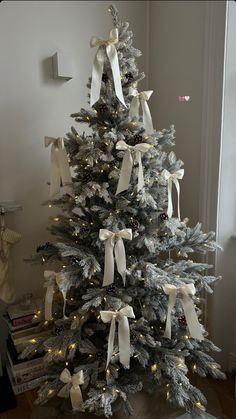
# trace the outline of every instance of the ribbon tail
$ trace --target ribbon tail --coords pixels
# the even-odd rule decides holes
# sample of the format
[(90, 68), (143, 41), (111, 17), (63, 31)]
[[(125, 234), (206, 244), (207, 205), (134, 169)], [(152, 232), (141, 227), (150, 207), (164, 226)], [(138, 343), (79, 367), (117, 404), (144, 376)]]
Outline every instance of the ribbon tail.
[(130, 335), (129, 322), (127, 316), (123, 316), (120, 320), (119, 322), (119, 326), (118, 333), (119, 343), (120, 361), (125, 368), (129, 369), (130, 365)]
[(115, 316), (113, 316), (111, 322), (109, 335), (108, 342), (107, 362), (106, 366), (107, 368), (109, 364), (112, 356), (114, 347), (115, 331), (115, 326), (116, 320)]
[(63, 291), (61, 291), (61, 292), (63, 296), (63, 318), (66, 319), (67, 319), (67, 316), (65, 315), (66, 305), (66, 298), (67, 292)]
[(107, 56), (108, 56), (110, 63), (113, 76), (114, 85), (117, 98), (119, 99), (122, 104), (126, 107), (122, 89), (120, 71), (117, 51), (114, 45), (111, 44), (106, 47)]
[(77, 386), (72, 386), (70, 390), (70, 397), (73, 410), (77, 410), (84, 411), (83, 406), (82, 408), (83, 402), (83, 400), (81, 390), (79, 385), (75, 385)]
[(132, 155), (130, 150), (127, 150), (124, 155), (121, 168), (120, 175), (117, 188), (116, 195), (123, 191), (128, 189), (130, 182), (133, 164), (133, 160)]
[(172, 195), (172, 179), (168, 179), (168, 205), (167, 214), (169, 218), (171, 218), (173, 214), (173, 210)]
[(188, 295), (184, 295), (182, 298), (182, 303), (185, 315), (186, 320), (190, 334), (191, 337), (198, 340), (202, 341), (204, 338), (202, 332), (201, 326), (198, 319), (197, 314), (194, 307), (194, 304), (191, 297)]
[(54, 290), (54, 286), (52, 285), (51, 285), (47, 287), (45, 298), (45, 320), (51, 320), (53, 316), (52, 315), (52, 306)]
[(104, 54), (103, 49), (99, 48), (95, 56), (94, 61), (92, 72), (91, 92), (90, 93), (90, 105), (91, 107), (99, 100), (101, 87), (103, 69), (104, 65)]
[(62, 185), (64, 186), (66, 192), (71, 195), (73, 190), (72, 187), (72, 179), (70, 171), (67, 154), (65, 148), (61, 149), (60, 148), (58, 155), (58, 161), (59, 165), (60, 175), (62, 181)]
[(138, 183), (137, 190), (139, 191), (143, 188), (144, 184), (143, 165), (142, 167), (142, 164), (141, 153), (142, 152), (138, 151), (138, 162), (139, 166), (138, 171)]
[(60, 192), (60, 178), (61, 180), (60, 174), (60, 170), (58, 158), (59, 149), (58, 149), (53, 145), (52, 144), (51, 151), (51, 165), (50, 184), (50, 196), (53, 196)]
[(70, 385), (70, 383), (66, 383), (61, 389), (57, 395), (59, 396), (57, 397), (67, 398), (69, 397), (70, 389), (69, 391)]
[(114, 280), (114, 253), (113, 255), (114, 246), (111, 238), (106, 240), (105, 249), (105, 260), (104, 273), (103, 286), (106, 286), (112, 284)]
[(133, 118), (134, 118), (134, 117), (138, 119), (139, 117), (139, 110), (140, 102), (138, 96), (134, 96), (132, 100), (130, 105), (129, 116)]
[(171, 313), (174, 307), (176, 299), (177, 293), (178, 292), (174, 292), (169, 295), (168, 309), (167, 311), (166, 326), (164, 334), (164, 337), (171, 339)]
[(180, 221), (180, 187), (178, 179), (173, 178), (175, 179), (173, 179), (176, 189), (177, 193), (178, 207), (178, 218)]
[(147, 100), (141, 100), (142, 107), (143, 111), (143, 125), (145, 130), (147, 134), (153, 134), (154, 130), (153, 125), (151, 113), (148, 105), (146, 101)]
[(119, 237), (116, 243), (115, 248), (115, 257), (116, 261), (117, 269), (123, 280), (123, 283), (125, 287), (126, 271), (126, 256), (125, 249), (123, 241), (123, 239)]

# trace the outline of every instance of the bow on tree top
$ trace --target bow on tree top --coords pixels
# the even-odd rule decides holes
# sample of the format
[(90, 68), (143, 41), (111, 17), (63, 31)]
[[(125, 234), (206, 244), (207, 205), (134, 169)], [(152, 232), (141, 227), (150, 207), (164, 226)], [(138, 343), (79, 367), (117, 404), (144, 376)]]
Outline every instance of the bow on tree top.
[(122, 277), (125, 286), (126, 270), (126, 256), (124, 244), (122, 239), (132, 240), (132, 229), (124, 229), (117, 232), (113, 232), (106, 229), (100, 229), (99, 233), (99, 237), (101, 241), (106, 241), (105, 248), (105, 260), (104, 273), (103, 286), (106, 286), (112, 284), (114, 280), (114, 251), (115, 253), (115, 258), (118, 272)]
[(117, 28), (110, 30), (109, 38), (106, 40), (101, 39), (95, 36), (91, 37), (90, 46), (93, 47), (99, 47), (95, 57), (92, 72), (92, 78), (90, 98), (90, 104), (91, 106), (99, 100), (101, 87), (102, 77), (105, 60), (107, 55), (112, 71), (115, 90), (116, 95), (122, 104), (126, 107), (122, 89), (121, 80), (117, 50), (116, 49), (115, 44), (117, 44), (119, 40), (119, 33)]
[(116, 195), (123, 191), (128, 189), (130, 181), (134, 160), (133, 154), (139, 165), (138, 176), (138, 181), (137, 190), (139, 191), (143, 188), (144, 184), (144, 179), (142, 162), (141, 158), (143, 153), (147, 152), (152, 146), (152, 145), (145, 143), (140, 143), (133, 146), (128, 145), (125, 141), (121, 140), (116, 144), (116, 149), (125, 151), (122, 163), (120, 175), (117, 188)]
[(152, 119), (150, 110), (148, 105), (147, 102), (150, 98), (153, 92), (152, 90), (148, 91), (144, 91), (139, 93), (137, 89), (130, 87), (129, 90), (129, 94), (134, 97), (133, 98), (130, 105), (129, 115), (138, 119), (139, 117), (139, 111), (140, 103), (142, 108), (143, 114), (143, 126), (147, 134), (149, 135), (153, 134), (154, 131)]
[(198, 317), (195, 310), (194, 304), (191, 297), (196, 294), (196, 290), (194, 284), (188, 284), (178, 287), (168, 284), (162, 287), (164, 291), (169, 297), (167, 316), (166, 323), (166, 327), (164, 336), (171, 339), (171, 313), (174, 307), (176, 300), (177, 296), (178, 296), (182, 304), (186, 320), (189, 330), (191, 337), (201, 341), (204, 339), (201, 326), (198, 320)]
[(100, 311), (101, 316), (101, 320), (105, 323), (111, 323), (108, 341), (107, 366), (109, 365), (113, 353), (114, 347), (115, 334), (116, 324), (116, 320), (119, 324), (118, 329), (118, 337), (119, 353), (120, 361), (124, 367), (128, 369), (130, 366), (130, 331), (128, 318), (135, 318), (132, 306), (127, 306), (118, 311)]
[(83, 371), (79, 371), (79, 372), (73, 375), (72, 376), (70, 372), (66, 367), (62, 372), (60, 376), (60, 380), (65, 384), (59, 392), (58, 395), (60, 397), (67, 398), (70, 396), (72, 406), (73, 410), (82, 411), (84, 411), (83, 406), (83, 400), (80, 385), (84, 384), (84, 378)]

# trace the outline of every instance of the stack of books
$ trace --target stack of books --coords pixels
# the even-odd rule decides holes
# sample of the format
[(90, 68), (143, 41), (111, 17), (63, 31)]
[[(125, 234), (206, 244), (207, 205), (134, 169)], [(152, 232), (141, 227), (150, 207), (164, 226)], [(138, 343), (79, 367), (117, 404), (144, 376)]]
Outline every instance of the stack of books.
[(8, 374), (13, 390), (16, 395), (37, 387), (39, 378), (46, 374), (45, 372), (42, 360), (43, 356), (36, 353), (34, 357), (29, 360), (20, 360), (19, 356), (24, 349), (30, 344), (31, 340), (37, 339), (37, 337), (46, 336), (50, 334), (51, 330), (41, 330), (39, 323), (41, 322), (42, 304), (42, 300), (33, 300), (30, 307), (23, 307), (19, 304), (9, 306), (4, 318), (9, 328), (9, 333), (7, 341), (6, 362), (6, 366)]

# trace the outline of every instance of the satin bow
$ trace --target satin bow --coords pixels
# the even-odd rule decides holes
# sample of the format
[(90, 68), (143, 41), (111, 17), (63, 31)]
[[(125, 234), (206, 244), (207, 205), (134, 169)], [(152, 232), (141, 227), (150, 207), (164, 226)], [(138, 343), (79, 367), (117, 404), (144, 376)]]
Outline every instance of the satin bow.
[(117, 188), (116, 195), (123, 191), (128, 189), (130, 181), (133, 165), (133, 154), (135, 155), (135, 159), (137, 160), (139, 165), (138, 176), (138, 183), (137, 190), (139, 191), (143, 188), (144, 184), (143, 168), (142, 163), (142, 158), (141, 160), (142, 153), (147, 152), (152, 146), (146, 143), (140, 143), (133, 146), (128, 145), (125, 141), (121, 140), (116, 144), (116, 149), (120, 150), (124, 150), (125, 152), (122, 163), (121, 169), (120, 176)]
[(173, 174), (168, 171), (165, 168), (162, 172), (162, 174), (163, 178), (167, 181), (168, 185), (168, 205), (167, 214), (169, 218), (171, 218), (173, 214), (172, 192), (172, 183), (174, 183), (176, 188), (178, 200), (178, 217), (180, 221), (180, 190), (179, 179), (182, 179), (184, 175), (184, 169), (180, 169), (174, 173)]
[(60, 376), (60, 380), (65, 384), (59, 392), (58, 395), (60, 397), (67, 398), (70, 396), (72, 406), (73, 410), (75, 410), (84, 411), (83, 406), (83, 400), (81, 390), (79, 385), (84, 384), (84, 378), (83, 371), (79, 371), (79, 372), (73, 375), (72, 376), (70, 372), (66, 367), (62, 372)]
[(130, 88), (129, 90), (129, 94), (133, 96), (133, 98), (130, 105), (129, 116), (139, 118), (139, 110), (140, 102), (142, 107), (143, 115), (143, 126), (147, 134), (152, 134), (154, 131), (152, 119), (149, 107), (147, 103), (147, 102), (150, 98), (153, 92), (152, 90), (148, 91), (144, 91), (139, 93), (136, 89)]
[[(90, 104), (91, 106), (99, 100), (100, 96), (101, 84), (104, 65), (105, 60), (105, 50), (109, 61), (111, 67), (116, 95), (122, 104), (126, 107), (125, 101), (124, 100), (121, 82), (121, 78), (117, 51), (115, 45), (119, 40), (119, 32), (117, 28), (110, 30), (109, 38), (108, 40), (104, 40), (94, 36), (91, 38), (90, 45), (92, 47), (99, 47), (95, 57), (92, 72), (92, 77), (90, 99)], [(104, 51), (103, 45), (105, 49)]]
[(72, 185), (72, 181), (68, 159), (64, 144), (64, 139), (61, 137), (56, 138), (50, 137), (45, 137), (45, 147), (51, 146), (51, 164), (50, 187), (50, 196), (54, 196), (56, 194), (60, 192), (61, 181), (64, 188), (65, 192), (74, 197)]
[(119, 353), (120, 361), (125, 368), (129, 368), (130, 364), (130, 334), (129, 323), (128, 318), (135, 318), (132, 306), (127, 306), (116, 312), (110, 311), (100, 311), (101, 316), (101, 320), (105, 323), (111, 323), (108, 341), (107, 366), (109, 365), (113, 353), (114, 345), (115, 334), (116, 324), (117, 320), (119, 324), (118, 329), (118, 337)]
[(122, 277), (125, 286), (126, 270), (126, 256), (124, 244), (122, 239), (132, 240), (132, 229), (124, 229), (117, 232), (113, 232), (106, 229), (100, 229), (99, 233), (99, 237), (101, 241), (106, 241), (105, 248), (105, 260), (104, 273), (103, 286), (106, 286), (112, 284), (114, 280), (114, 251), (115, 253), (115, 258), (118, 272)]
[(202, 333), (202, 329), (197, 316), (191, 296), (195, 295), (196, 291), (194, 284), (188, 284), (178, 287), (168, 284), (164, 286), (163, 285), (163, 289), (166, 294), (169, 295), (169, 299), (165, 331), (164, 336), (171, 339), (171, 313), (176, 301), (177, 296), (179, 297), (182, 304), (186, 320), (191, 337), (202, 341), (204, 338)]
[(65, 314), (66, 304), (66, 295), (70, 285), (69, 282), (66, 278), (61, 272), (57, 273), (53, 271), (44, 271), (45, 282), (44, 287), (48, 288), (47, 289), (45, 297), (45, 320), (51, 320), (53, 316), (52, 315), (52, 305), (53, 297), (55, 286), (56, 283), (58, 287), (63, 296), (63, 317), (66, 318)]

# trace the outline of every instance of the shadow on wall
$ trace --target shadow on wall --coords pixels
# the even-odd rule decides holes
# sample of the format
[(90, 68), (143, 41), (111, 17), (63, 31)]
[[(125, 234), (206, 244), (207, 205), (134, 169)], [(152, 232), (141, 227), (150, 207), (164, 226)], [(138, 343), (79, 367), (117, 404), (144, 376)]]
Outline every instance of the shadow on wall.
[(42, 83), (48, 85), (63, 85), (71, 79), (73, 77), (67, 78), (60, 77), (56, 78), (54, 72), (57, 70), (54, 70), (53, 62), (53, 58), (52, 56), (46, 58), (41, 61), (40, 66), (40, 75)]

